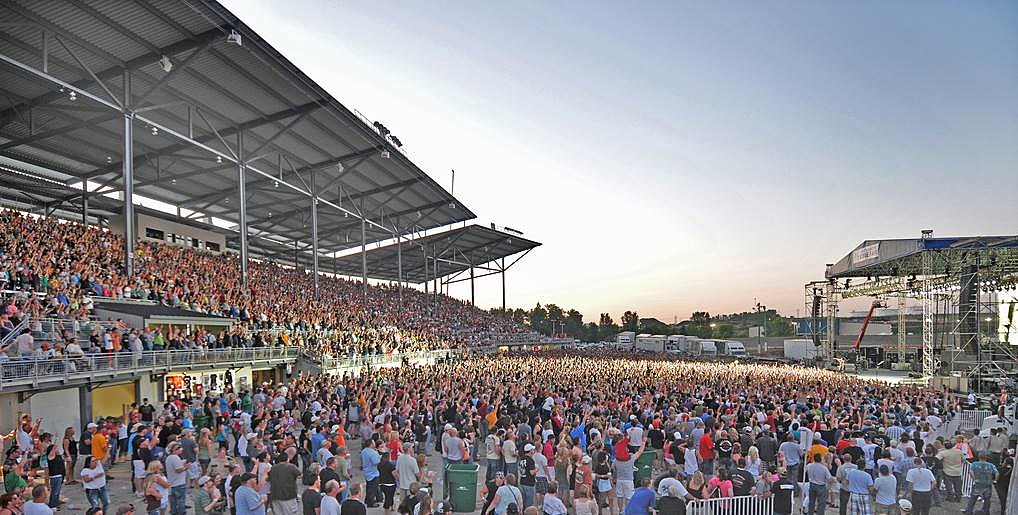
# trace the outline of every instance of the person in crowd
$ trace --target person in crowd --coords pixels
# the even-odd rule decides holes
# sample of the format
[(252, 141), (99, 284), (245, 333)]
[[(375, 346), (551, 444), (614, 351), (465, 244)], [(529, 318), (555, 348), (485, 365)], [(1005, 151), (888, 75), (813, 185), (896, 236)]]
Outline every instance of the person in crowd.
[(999, 472), (996, 466), (988, 461), (990, 455), (986, 452), (982, 452), (977, 456), (975, 461), (970, 464), (969, 469), (973, 484), (967, 505), (963, 512), (969, 514), (973, 513), (973, 509), (978, 500), (982, 500), (983, 505), (981, 511), (983, 513), (989, 513), (992, 501), (992, 496), (993, 486), (996, 481)]
[(81, 473), (81, 480), (89, 505), (93, 507), (101, 507), (104, 511), (111, 502), (107, 488), (107, 478), (101, 460), (93, 456), (88, 456), (85, 460)]

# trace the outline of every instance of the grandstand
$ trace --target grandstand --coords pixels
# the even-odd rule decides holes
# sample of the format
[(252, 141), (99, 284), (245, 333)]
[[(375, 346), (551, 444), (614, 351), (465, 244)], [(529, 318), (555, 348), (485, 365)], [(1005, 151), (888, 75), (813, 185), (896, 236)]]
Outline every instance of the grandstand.
[[(465, 223), (476, 215), (414, 163), (400, 140), (382, 124), (344, 106), (217, 1), (60, 4), (32, 1), (0, 5), (0, 68), (4, 69), (0, 91), (9, 102), (0, 109), (0, 217), (4, 222), (2, 270), (7, 308), (0, 330), (8, 355), (0, 380), (0, 397), (18, 394), (0, 409), (8, 421), (17, 408), (87, 421), (145, 397), (165, 399), (168, 378), (191, 373), (194, 384), (210, 385), (231, 369), (234, 380), (252, 384), (258, 377), (279, 377), (301, 358), (359, 363), (454, 350), (534, 341), (535, 333), (432, 289), (428, 282), (447, 285), (464, 272), (499, 270), (503, 272), (538, 244), (512, 232)], [(34, 337), (34, 349), (18, 348), (15, 342), (24, 331)], [(91, 388), (109, 389), (102, 406), (93, 406)], [(119, 352), (109, 361), (95, 358), (110, 346)], [(402, 251), (422, 248), (427, 257)]]

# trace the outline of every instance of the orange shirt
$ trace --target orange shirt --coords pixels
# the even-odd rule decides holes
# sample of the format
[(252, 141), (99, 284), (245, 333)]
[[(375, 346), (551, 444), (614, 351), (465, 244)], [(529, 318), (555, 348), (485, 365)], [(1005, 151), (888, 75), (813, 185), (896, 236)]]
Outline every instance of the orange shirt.
[(96, 459), (103, 460), (107, 457), (109, 449), (107, 439), (102, 432), (96, 432), (92, 438), (92, 454)]

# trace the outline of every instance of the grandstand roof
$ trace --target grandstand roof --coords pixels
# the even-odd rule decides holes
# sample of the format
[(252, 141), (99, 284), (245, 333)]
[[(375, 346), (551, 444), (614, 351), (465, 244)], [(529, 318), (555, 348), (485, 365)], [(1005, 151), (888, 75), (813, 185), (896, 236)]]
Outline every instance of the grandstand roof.
[(876, 277), (887, 276), (900, 277), (922, 275), (922, 254), (924, 250), (933, 251), (936, 257), (933, 261), (933, 274), (944, 274), (957, 273), (963, 264), (977, 264), (983, 267), (990, 266), (996, 268), (998, 273), (1018, 273), (1018, 236), (978, 236), (974, 237), (961, 237), (867, 240), (858, 245), (853, 251), (828, 268), (826, 275), (827, 279), (861, 277)]
[[(438, 273), (440, 277), (452, 275), (516, 254), (528, 251), (542, 244), (525, 238), (518, 234), (474, 224), (406, 241), (401, 244), (403, 280), (418, 284), (427, 281), (434, 273), (434, 257), (438, 257)], [(370, 278), (394, 281), (399, 281), (397, 257), (399, 250), (396, 244), (366, 250), (368, 274)], [(338, 273), (346, 275), (360, 275), (362, 256), (358, 253), (337, 258)], [(427, 256), (427, 271), (425, 267), (425, 252)]]
[[(367, 241), (382, 241), (397, 233), (423, 230), (472, 219), (476, 216), (418, 167), (392, 139), (357, 112), (343, 105), (218, 2), (207, 0), (149, 2), (24, 0), (0, 3), (0, 95), (8, 100), (0, 108), (0, 155), (48, 170), (44, 177), (77, 188), (83, 179), (89, 180), (96, 209), (109, 200), (101, 194), (121, 191), (124, 76), (130, 74), (130, 108), (134, 113), (134, 193), (181, 208), (193, 218), (239, 223), (238, 161), (247, 162), (247, 218), (251, 236), (290, 245), (295, 241), (309, 242), (311, 231), (311, 190), (318, 192), (319, 247), (322, 254), (358, 245), (361, 214), (368, 220)], [(59, 193), (53, 185), (39, 185), (51, 205), (77, 210), (82, 192)], [(232, 30), (239, 35), (242, 45), (227, 42)]]

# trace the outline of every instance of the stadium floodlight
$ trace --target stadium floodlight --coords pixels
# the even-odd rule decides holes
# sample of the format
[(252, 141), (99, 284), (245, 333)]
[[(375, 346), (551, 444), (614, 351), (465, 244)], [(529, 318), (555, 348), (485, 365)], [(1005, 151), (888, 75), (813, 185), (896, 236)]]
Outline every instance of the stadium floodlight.
[(395, 136), (394, 135), (390, 135), (389, 139), (392, 144), (398, 148), (401, 148), (403, 145), (401, 141)]
[(234, 44), (238, 46), (242, 46), (242, 39), (241, 35), (237, 32), (235, 30), (231, 29), (230, 33), (227, 37), (226, 42), (230, 44)]
[(169, 57), (164, 54), (159, 61), (161, 67), (164, 72), (169, 73), (173, 68), (173, 64)]

